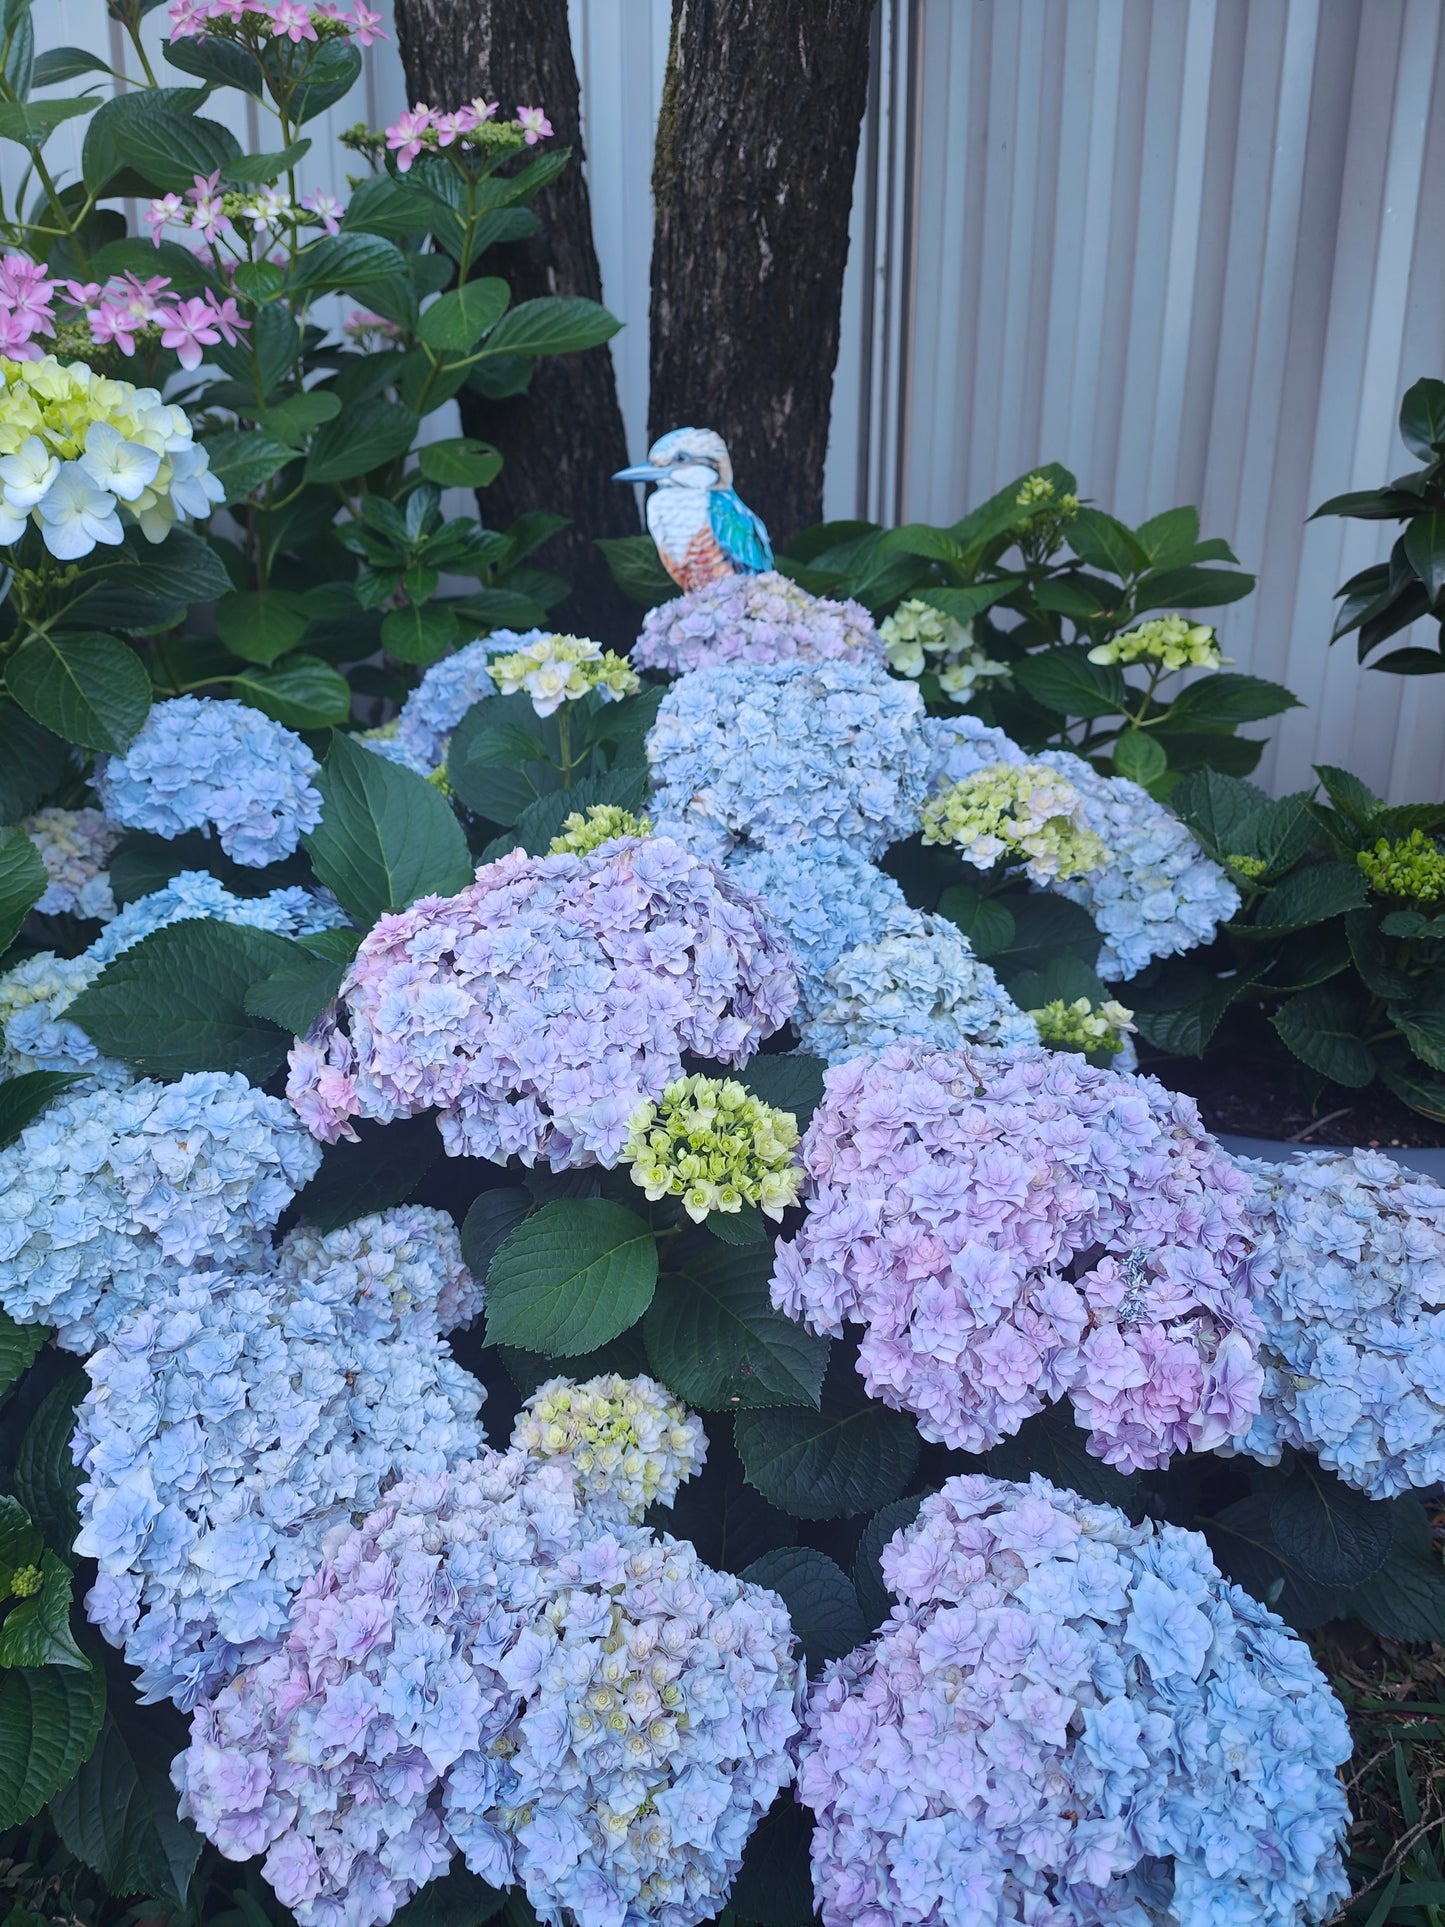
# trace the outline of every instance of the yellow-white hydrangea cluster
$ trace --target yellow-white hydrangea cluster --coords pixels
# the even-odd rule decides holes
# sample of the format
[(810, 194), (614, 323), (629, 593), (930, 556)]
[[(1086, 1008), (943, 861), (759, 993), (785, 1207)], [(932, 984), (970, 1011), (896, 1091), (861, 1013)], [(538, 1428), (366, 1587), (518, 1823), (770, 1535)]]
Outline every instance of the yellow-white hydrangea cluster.
[(702, 1422), (655, 1381), (643, 1375), (628, 1379), (614, 1372), (578, 1384), (562, 1376), (545, 1382), (524, 1404), (514, 1426), (511, 1444), (535, 1460), (566, 1459), (585, 1493), (620, 1504), (635, 1522), (655, 1502), (670, 1506), (681, 1483), (702, 1469), (708, 1444)]
[(1055, 1049), (1078, 1052), (1090, 1059), (1112, 1058), (1124, 1050), (1128, 1035), (1135, 1030), (1132, 1011), (1111, 998), (1095, 1008), (1086, 995), (1069, 1002), (1060, 997), (1028, 1013), (1037, 1025), (1041, 1041)]
[(1040, 763), (996, 764), (977, 771), (935, 794), (924, 806), (921, 819), (924, 843), (957, 845), (974, 867), (987, 870), (1002, 862), (1021, 862), (1030, 881), (1042, 886), (1106, 869), (1111, 859), (1104, 842), (1088, 827), (1084, 801), (1078, 790), (1057, 771)]
[(163, 402), (159, 391), (99, 375), (81, 362), (63, 363), (50, 356), (23, 362), (0, 357), (0, 544), (13, 544), (33, 522), (51, 555), (67, 562), (85, 557), (98, 545), (119, 546), (126, 522), (135, 523), (150, 542), (161, 542), (178, 521), (206, 517), (225, 495), (183, 409)]
[(559, 833), (550, 840), (549, 854), (568, 853), (585, 855), (611, 841), (623, 836), (644, 837), (650, 834), (652, 826), (649, 817), (635, 815), (618, 805), (591, 805), (585, 812), (573, 811), (564, 819)]
[(964, 625), (918, 598), (907, 599), (879, 626), (890, 668), (895, 674), (915, 680), (927, 670), (933, 671), (944, 693), (960, 702), (966, 700), (979, 683), (1010, 676), (1008, 665), (994, 661), (973, 641), (971, 625)]
[(1185, 617), (1175, 614), (1150, 620), (1089, 650), (1087, 659), (1099, 665), (1130, 664), (1142, 661), (1159, 665), (1166, 673), (1191, 668), (1217, 669), (1225, 659), (1221, 654), (1213, 627), (1206, 624), (1191, 623)]
[(538, 716), (550, 716), (565, 702), (573, 702), (595, 690), (606, 700), (615, 702), (640, 690), (640, 678), (624, 659), (589, 638), (547, 633), (516, 652), (493, 659), (488, 667), (501, 695), (526, 691)]
[(678, 1195), (688, 1216), (699, 1223), (712, 1212), (736, 1213), (749, 1203), (776, 1220), (797, 1200), (801, 1172), (794, 1161), (799, 1132), (793, 1115), (765, 1104), (734, 1080), (692, 1075), (668, 1084), (660, 1103), (647, 1102), (632, 1118), (622, 1158), (632, 1164), (631, 1176), (651, 1201)]

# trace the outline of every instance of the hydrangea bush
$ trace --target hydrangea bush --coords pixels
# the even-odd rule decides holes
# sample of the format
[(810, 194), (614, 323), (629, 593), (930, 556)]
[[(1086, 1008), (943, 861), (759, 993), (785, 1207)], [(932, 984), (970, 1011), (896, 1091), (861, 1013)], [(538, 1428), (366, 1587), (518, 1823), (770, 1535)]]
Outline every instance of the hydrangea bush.
[[(169, 63), (275, 117), (274, 154), (247, 158), (187, 90), (91, 98), (87, 177), (0, 226), (0, 488), (10, 582), (0, 717), (0, 1470), (0, 1828), (0, 1861), (40, 1851), (38, 1813), (138, 1916), (376, 1927), (507, 1917), (569, 1927), (828, 1922), (1322, 1923), (1340, 1897), (1342, 1716), (1291, 1626), (1352, 1613), (1394, 1639), (1445, 1633), (1445, 1592), (1417, 1496), (1435, 1478), (1441, 1195), (1361, 1155), (1261, 1175), (1220, 1150), (1189, 1101), (1134, 1073), (1131, 1040), (1161, 1033), (1159, 985), (1258, 903), (1286, 846), (1203, 805), (1186, 746), (1252, 705), (1193, 609), (1228, 584), (1184, 510), (1124, 532), (1044, 470), (954, 530), (816, 538), (791, 573), (732, 578), (656, 609), (631, 655), (547, 625), (563, 586), (527, 562), (550, 518), (501, 531), (442, 511), (442, 488), (487, 486), (496, 451), (418, 427), (461, 384), (500, 394), (536, 354), (602, 342), (614, 324), (590, 302), (510, 302), (478, 254), (558, 170), (544, 104), (429, 103), (346, 138), (366, 168), (344, 208), (295, 186), (286, 157), (321, 97), (341, 99), (383, 23), (357, 0), (173, 0)], [(1435, 822), (1378, 819), (1361, 800), (1351, 888), (1429, 928)], [(849, 540), (872, 557), (855, 601), (831, 596)], [(1058, 620), (1126, 561), (1106, 614)], [(323, 332), (316, 299), (350, 289), (367, 307)], [(120, 204), (140, 201), (144, 234), (119, 240)]]

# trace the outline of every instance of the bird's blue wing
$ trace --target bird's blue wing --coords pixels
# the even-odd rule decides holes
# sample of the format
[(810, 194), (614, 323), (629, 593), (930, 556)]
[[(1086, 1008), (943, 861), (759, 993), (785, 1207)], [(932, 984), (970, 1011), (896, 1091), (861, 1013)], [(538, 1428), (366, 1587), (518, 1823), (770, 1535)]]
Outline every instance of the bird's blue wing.
[(739, 570), (746, 572), (762, 572), (772, 568), (774, 557), (766, 527), (757, 515), (730, 489), (712, 489), (708, 498), (711, 527), (719, 546)]

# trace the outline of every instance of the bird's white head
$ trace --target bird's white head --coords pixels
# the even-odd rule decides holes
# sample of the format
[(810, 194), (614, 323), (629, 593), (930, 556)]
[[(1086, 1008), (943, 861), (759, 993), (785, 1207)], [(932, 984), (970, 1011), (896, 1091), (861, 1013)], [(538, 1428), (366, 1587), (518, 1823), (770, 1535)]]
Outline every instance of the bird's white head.
[(704, 428), (683, 427), (667, 432), (652, 445), (646, 462), (617, 472), (612, 479), (623, 482), (654, 482), (659, 485), (700, 490), (732, 487), (733, 471), (726, 444), (714, 430)]

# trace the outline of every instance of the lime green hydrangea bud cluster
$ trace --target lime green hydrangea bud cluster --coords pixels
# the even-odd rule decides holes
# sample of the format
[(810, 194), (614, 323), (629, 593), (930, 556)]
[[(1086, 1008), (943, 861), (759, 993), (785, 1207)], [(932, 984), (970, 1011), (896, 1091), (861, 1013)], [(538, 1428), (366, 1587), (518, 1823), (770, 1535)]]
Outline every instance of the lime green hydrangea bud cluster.
[(637, 674), (623, 658), (589, 638), (549, 633), (516, 652), (492, 660), (489, 670), (502, 695), (526, 691), (538, 716), (551, 716), (564, 702), (577, 701), (595, 689), (605, 701), (615, 701), (636, 693), (642, 687)]
[(1025, 479), (1015, 497), (1016, 505), (1027, 512), (1031, 518), (1051, 514), (1061, 521), (1071, 521), (1078, 513), (1079, 504), (1077, 496), (1071, 492), (1059, 495), (1052, 480), (1044, 474), (1036, 472)]
[(922, 812), (923, 842), (958, 845), (972, 865), (987, 870), (1002, 862), (1022, 862), (1031, 881), (1041, 885), (1098, 872), (1112, 860), (1104, 843), (1087, 825), (1083, 797), (1056, 771), (1041, 764), (995, 764), (969, 775), (929, 799)]
[(1070, 1002), (1058, 998), (1028, 1013), (1036, 1023), (1041, 1041), (1053, 1049), (1080, 1053), (1089, 1058), (1112, 1057), (1122, 1051), (1128, 1034), (1135, 1029), (1132, 1010), (1111, 999), (1095, 1007), (1085, 995)]
[(10, 1578), (10, 1591), (12, 1596), (21, 1599), (33, 1597), (41, 1591), (44, 1581), (44, 1576), (40, 1567), (32, 1564), (16, 1570)]
[(891, 671), (905, 678), (916, 679), (927, 669), (934, 672), (944, 693), (961, 702), (966, 699), (977, 683), (1010, 676), (1008, 665), (993, 661), (973, 640), (971, 628), (916, 598), (906, 600), (879, 626)]
[(1265, 858), (1235, 853), (1226, 856), (1225, 861), (1230, 871), (1236, 876), (1250, 882), (1256, 881), (1265, 874), (1269, 866)]
[(620, 1503), (636, 1522), (654, 1501), (670, 1506), (681, 1483), (695, 1475), (705, 1462), (707, 1443), (703, 1423), (650, 1377), (609, 1374), (579, 1384), (560, 1377), (543, 1384), (524, 1404), (513, 1429), (512, 1444), (535, 1459), (567, 1459), (585, 1492)]
[(1159, 665), (1168, 672), (1191, 668), (1217, 669), (1225, 659), (1219, 650), (1215, 630), (1210, 625), (1193, 623), (1176, 614), (1153, 619), (1090, 649), (1088, 659), (1097, 664), (1132, 664), (1141, 661)]
[(611, 841), (624, 836), (644, 837), (650, 834), (652, 826), (649, 817), (635, 815), (619, 806), (602, 804), (591, 806), (584, 812), (573, 811), (564, 820), (559, 833), (551, 839), (548, 852), (585, 855)]
[(712, 1212), (738, 1213), (745, 1204), (755, 1205), (775, 1220), (798, 1199), (801, 1171), (794, 1161), (799, 1134), (794, 1116), (758, 1100), (738, 1082), (692, 1074), (668, 1085), (660, 1103), (647, 1103), (633, 1116), (622, 1158), (632, 1165), (632, 1178), (653, 1202), (667, 1196), (679, 1196), (689, 1217), (699, 1223)]
[(1430, 905), (1445, 899), (1445, 848), (1416, 828), (1406, 838), (1393, 840), (1381, 838), (1372, 849), (1359, 852), (1357, 860), (1371, 889), (1381, 895), (1421, 905)]

